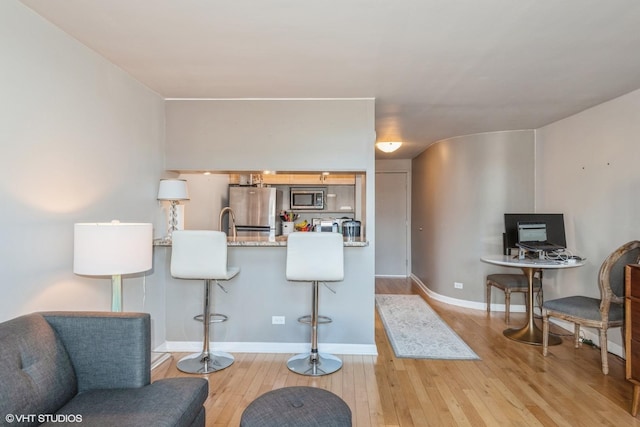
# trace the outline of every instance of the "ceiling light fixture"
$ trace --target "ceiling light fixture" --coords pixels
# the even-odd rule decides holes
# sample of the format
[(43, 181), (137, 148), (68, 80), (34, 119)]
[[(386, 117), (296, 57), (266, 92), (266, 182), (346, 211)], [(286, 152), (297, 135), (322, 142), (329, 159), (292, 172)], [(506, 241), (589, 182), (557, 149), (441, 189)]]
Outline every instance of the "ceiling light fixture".
[(386, 153), (390, 153), (396, 151), (402, 144), (402, 142), (378, 142), (377, 144), (376, 142), (376, 147), (380, 150)]

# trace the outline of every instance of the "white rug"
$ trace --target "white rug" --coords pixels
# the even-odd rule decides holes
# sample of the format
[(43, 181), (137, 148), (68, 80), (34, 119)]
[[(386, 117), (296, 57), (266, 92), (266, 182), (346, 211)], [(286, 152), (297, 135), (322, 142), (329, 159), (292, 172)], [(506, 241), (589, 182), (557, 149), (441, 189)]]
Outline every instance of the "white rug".
[(480, 360), (477, 355), (435, 312), (419, 295), (399, 295), (381, 294), (376, 296), (376, 305), (388, 336), (396, 356), (400, 358), (433, 359), (447, 359)]

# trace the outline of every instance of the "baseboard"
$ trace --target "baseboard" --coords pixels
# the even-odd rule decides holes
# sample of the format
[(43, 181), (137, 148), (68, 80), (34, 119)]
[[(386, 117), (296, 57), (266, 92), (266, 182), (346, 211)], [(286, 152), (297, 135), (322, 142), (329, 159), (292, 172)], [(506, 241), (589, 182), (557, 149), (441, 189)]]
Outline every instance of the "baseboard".
[[(624, 359), (625, 359), (625, 355), (624, 348), (620, 345), (608, 340), (607, 347), (607, 351)], [(597, 345), (599, 345), (599, 334), (591, 331), (590, 329), (582, 327), (581, 331), (585, 339), (589, 339), (590, 340)], [(550, 322), (559, 326), (567, 330), (573, 336), (574, 327), (573, 323), (555, 319), (556, 318), (550, 318)], [(619, 328), (612, 328), (618, 332)], [(612, 330), (612, 329), (608, 329), (608, 335)]]
[[(232, 353), (284, 353), (297, 354), (309, 351), (310, 343), (284, 343), (262, 342), (211, 342), (211, 350), (216, 351), (222, 351)], [(319, 343), (319, 351), (329, 353), (347, 355), (377, 355), (377, 348), (375, 344), (368, 345), (364, 344)], [(197, 352), (202, 350), (202, 342), (168, 341), (158, 347), (155, 351), (166, 352)]]
[(171, 358), (172, 357), (170, 353), (164, 352), (160, 352), (152, 351), (151, 354), (151, 370), (155, 369), (157, 367), (165, 361)]
[(432, 291), (416, 276), (412, 273), (411, 278), (418, 286), (428, 297), (433, 299), (439, 301), (452, 305), (467, 308), (479, 310), (486, 310), (486, 303), (475, 302), (466, 300), (457, 299), (441, 295)]

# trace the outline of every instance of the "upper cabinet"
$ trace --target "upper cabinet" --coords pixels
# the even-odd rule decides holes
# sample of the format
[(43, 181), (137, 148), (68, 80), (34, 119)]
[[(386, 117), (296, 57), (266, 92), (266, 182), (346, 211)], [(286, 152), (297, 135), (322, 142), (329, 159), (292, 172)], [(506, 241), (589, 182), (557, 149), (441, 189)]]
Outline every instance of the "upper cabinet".
[(273, 174), (245, 174), (233, 173), (229, 175), (229, 183), (233, 184), (248, 185), (261, 183), (265, 185), (279, 185), (302, 186), (346, 185), (355, 185), (355, 174), (339, 174), (305, 173), (281, 174), (277, 173)]

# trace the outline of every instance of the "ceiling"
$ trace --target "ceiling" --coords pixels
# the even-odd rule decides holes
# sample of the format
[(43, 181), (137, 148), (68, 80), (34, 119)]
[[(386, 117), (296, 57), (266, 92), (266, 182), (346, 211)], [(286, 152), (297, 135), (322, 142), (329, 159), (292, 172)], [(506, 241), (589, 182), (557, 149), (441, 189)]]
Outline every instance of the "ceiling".
[(128, 73), (165, 98), (375, 98), (377, 141), (405, 141), (402, 147), (393, 154), (375, 153), (378, 159), (413, 158), (434, 142), (445, 138), (489, 131), (538, 128), (603, 102), (640, 88), (640, 1), (631, 0), (233, 0), (21, 0), (24, 4)]

